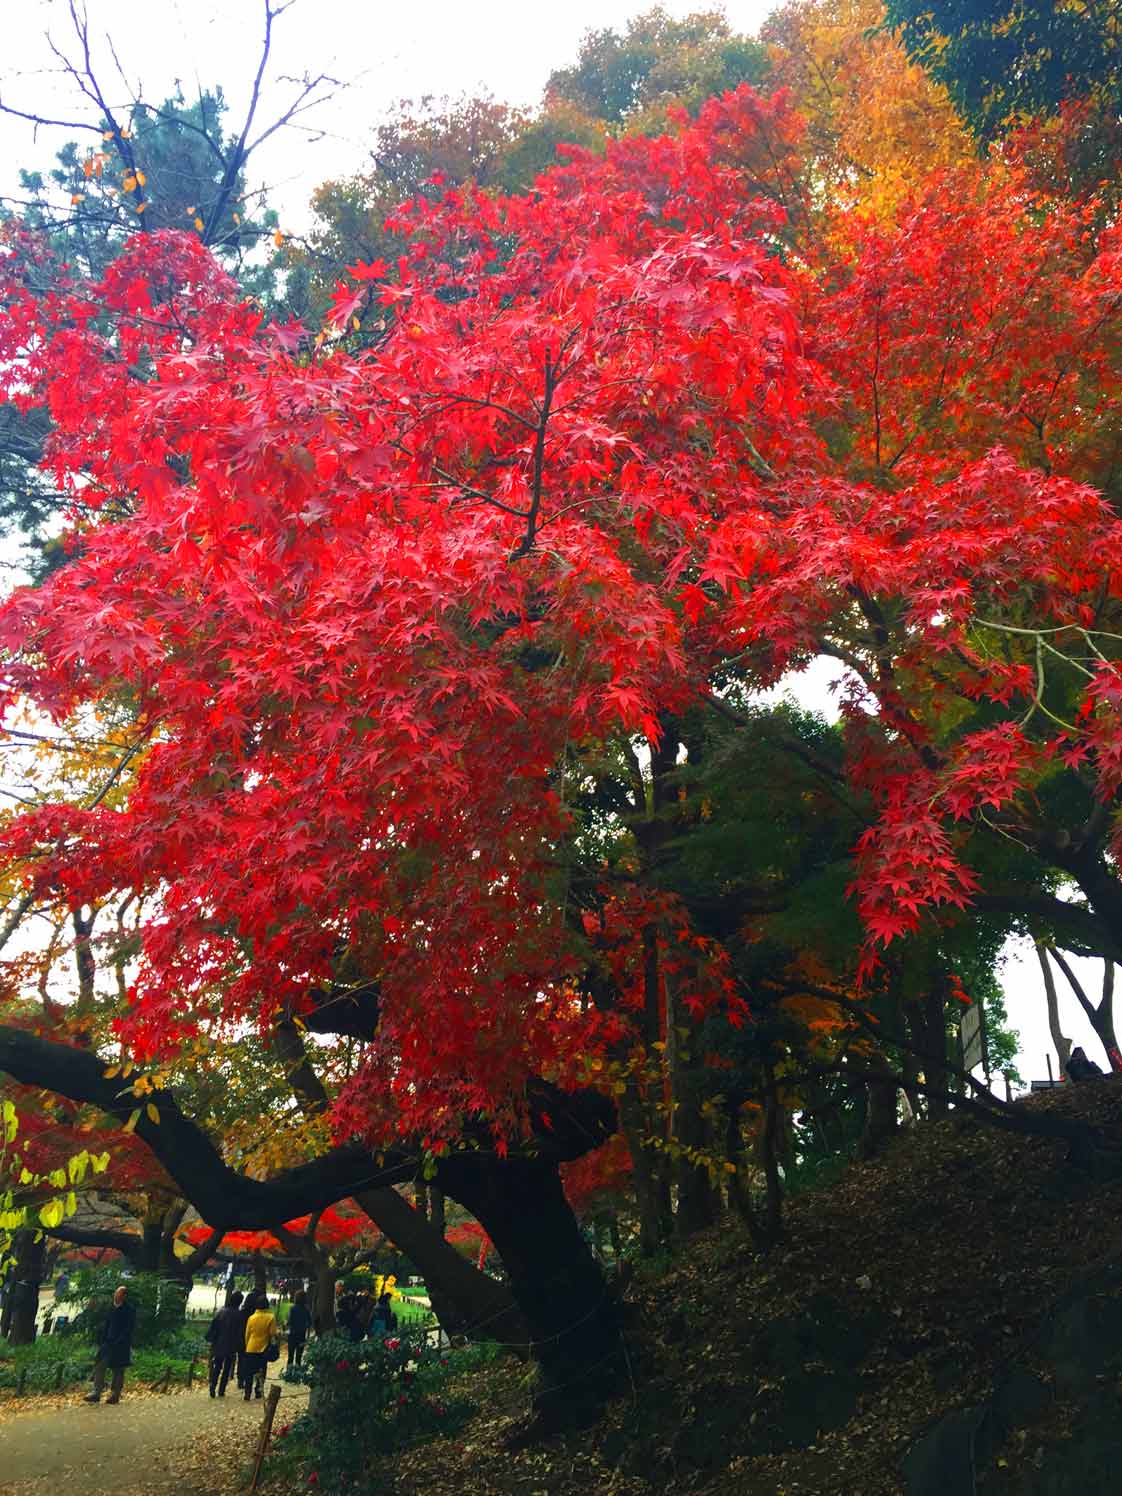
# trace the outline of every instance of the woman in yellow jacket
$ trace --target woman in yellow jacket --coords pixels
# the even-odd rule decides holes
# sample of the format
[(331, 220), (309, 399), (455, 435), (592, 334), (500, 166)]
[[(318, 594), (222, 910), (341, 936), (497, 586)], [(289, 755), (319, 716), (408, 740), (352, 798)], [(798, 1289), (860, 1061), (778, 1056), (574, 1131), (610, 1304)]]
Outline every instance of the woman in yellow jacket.
[(279, 1331), (275, 1315), (268, 1308), (268, 1299), (260, 1293), (254, 1301), (254, 1307), (246, 1322), (245, 1331), (245, 1400), (250, 1400), (252, 1387), (257, 1398), (262, 1398), (270, 1347), (279, 1343)]

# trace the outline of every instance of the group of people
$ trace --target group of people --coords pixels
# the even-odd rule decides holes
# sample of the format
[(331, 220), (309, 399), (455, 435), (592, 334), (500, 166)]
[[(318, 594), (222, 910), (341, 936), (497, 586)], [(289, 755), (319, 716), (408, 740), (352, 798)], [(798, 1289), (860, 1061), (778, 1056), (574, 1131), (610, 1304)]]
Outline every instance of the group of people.
[[(279, 1357), (280, 1328), (265, 1293), (252, 1293), (243, 1299), (241, 1291), (234, 1291), (225, 1307), (216, 1313), (205, 1335), (209, 1346), (209, 1396), (224, 1397), (229, 1380), (236, 1370), (236, 1384), (246, 1400), (263, 1397), (268, 1364)], [(127, 1284), (116, 1288), (110, 1309), (100, 1328), (91, 1389), (85, 1400), (93, 1405), (101, 1401), (107, 1377), (111, 1383), (106, 1405), (120, 1402), (126, 1368), (130, 1365), (137, 1310), (129, 1300)], [(300, 1364), (311, 1323), (305, 1292), (297, 1289), (288, 1318), (288, 1367)]]
[[(230, 1377), (236, 1372), (236, 1383), (247, 1401), (254, 1396), (262, 1399), (269, 1361), (279, 1359), (279, 1325), (264, 1293), (252, 1293), (244, 1299), (241, 1291), (234, 1291), (225, 1306), (216, 1313), (205, 1335), (210, 1348), (209, 1391), (211, 1397), (224, 1397)], [(304, 1289), (295, 1291), (288, 1322), (288, 1367), (300, 1364), (311, 1321)]]
[[(252, 1292), (245, 1296), (235, 1289), (211, 1321), (205, 1336), (209, 1347), (209, 1397), (224, 1397), (232, 1375), (245, 1400), (263, 1397), (268, 1364), (279, 1358), (280, 1327), (265, 1292)], [(111, 1384), (107, 1404), (119, 1403), (126, 1369), (130, 1364), (137, 1310), (129, 1300), (127, 1284), (120, 1284), (115, 1291), (111, 1307), (100, 1329), (91, 1393), (84, 1399), (90, 1403), (100, 1403), (108, 1377)], [(375, 1299), (370, 1293), (342, 1294), (336, 1306), (336, 1327), (354, 1342), (393, 1333), (399, 1326), (388, 1290)], [(312, 1321), (304, 1288), (295, 1290), (288, 1318), (286, 1370), (301, 1364)]]
[(341, 1294), (336, 1307), (336, 1325), (339, 1333), (346, 1335), (353, 1341), (357, 1342), (368, 1336), (372, 1338), (392, 1333), (397, 1328), (398, 1322), (391, 1306), (392, 1300), (390, 1292), (382, 1292), (375, 1300), (370, 1293), (361, 1292), (357, 1294)]

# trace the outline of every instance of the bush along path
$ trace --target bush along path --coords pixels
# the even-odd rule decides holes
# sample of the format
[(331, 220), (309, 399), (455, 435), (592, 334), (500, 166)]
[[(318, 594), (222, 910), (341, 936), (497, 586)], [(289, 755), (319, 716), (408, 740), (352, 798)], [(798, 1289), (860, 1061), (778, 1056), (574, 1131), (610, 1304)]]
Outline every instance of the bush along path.
[[(192, 1390), (165, 1395), (129, 1381), (121, 1404), (88, 1406), (77, 1392), (62, 1398), (40, 1396), (0, 1403), (0, 1444), (4, 1450), (0, 1470), (0, 1496), (55, 1496), (62, 1489), (70, 1496), (164, 1496), (223, 1496), (242, 1488), (263, 1415), (264, 1402), (229, 1395), (224, 1399), (209, 1399), (205, 1379)], [(290, 1418), (307, 1406), (307, 1388), (283, 1384), (279, 1417)]]

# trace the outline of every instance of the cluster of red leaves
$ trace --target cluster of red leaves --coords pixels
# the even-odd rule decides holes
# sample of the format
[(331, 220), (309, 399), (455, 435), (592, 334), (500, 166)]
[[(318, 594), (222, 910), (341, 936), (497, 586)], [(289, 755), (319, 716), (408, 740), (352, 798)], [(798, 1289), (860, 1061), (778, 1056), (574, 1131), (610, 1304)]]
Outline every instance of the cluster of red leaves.
[[(379, 1235), (366, 1216), (346, 1208), (330, 1207), (319, 1215), (316, 1226), (315, 1238), (317, 1246), (324, 1248), (349, 1245), (359, 1237)], [(244, 1231), (227, 1232), (222, 1240), (223, 1251), (286, 1253), (288, 1248), (269, 1231)], [(182, 1233), (183, 1240), (198, 1246), (210, 1236), (210, 1228), (202, 1222), (186, 1228)], [(298, 1236), (305, 1235), (313, 1217), (307, 1215), (283, 1224), (287, 1232)]]
[[(861, 690), (850, 703), (854, 777), (883, 808), (859, 849), (858, 894), (871, 935), (885, 940), (914, 926), (925, 909), (970, 898), (955, 826), (1029, 791), (1040, 749), (1015, 727), (1033, 707), (1034, 672), (978, 645), (982, 625), (1094, 630), (1122, 591), (1118, 524), (1088, 480), (1102, 481), (1116, 374), (1121, 273), (1117, 232), (1092, 236), (1077, 211), (1035, 200), (1015, 173), (934, 181), (892, 227), (849, 224), (850, 260), (783, 262), (781, 194), (799, 124), (783, 94), (767, 100), (742, 87), (664, 138), (617, 141), (602, 159), (575, 150), (526, 194), (496, 198), (461, 189), (403, 206), (399, 265), (357, 266), (315, 351), (298, 327), (266, 327), (194, 240), (160, 233), (137, 239), (99, 286), (36, 275), (43, 252), (16, 232), (0, 262), (0, 388), (28, 403), (50, 398), (53, 468), (75, 495), (73, 558), (44, 587), (14, 596), (0, 620), (8, 693), (62, 717), (103, 696), (130, 695), (147, 748), (124, 810), (51, 807), (17, 819), (4, 835), (5, 855), (28, 859), (35, 882), (81, 899), (132, 887), (153, 897), (126, 1035), (139, 1054), (160, 1052), (203, 1015), (242, 1018), (310, 1004), (346, 954), (379, 984), (382, 1024), (339, 1108), (344, 1131), (422, 1130), (435, 1148), (476, 1108), (504, 1115), (528, 1068), (563, 1075), (597, 1036), (572, 992), (576, 955), (554, 892), (556, 849), (568, 826), (555, 769), (573, 740), (657, 732), (657, 715), (694, 702), (730, 658), (764, 682), (824, 651), (844, 660)], [(1090, 755), (1113, 795), (1121, 749), (1115, 664), (1104, 654), (1062, 752)], [(683, 928), (673, 938), (687, 1008), (737, 1007), (719, 957)], [(949, 702), (988, 701), (1004, 724), (954, 738), (940, 728)], [(345, 329), (367, 298), (385, 309), (386, 333), (373, 349), (352, 350)]]

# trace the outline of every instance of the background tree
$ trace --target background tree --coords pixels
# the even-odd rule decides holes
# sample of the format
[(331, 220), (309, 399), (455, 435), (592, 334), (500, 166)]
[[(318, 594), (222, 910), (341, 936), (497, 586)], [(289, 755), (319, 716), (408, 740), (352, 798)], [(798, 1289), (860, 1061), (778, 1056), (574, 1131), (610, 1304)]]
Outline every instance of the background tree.
[(886, 0), (887, 22), (898, 30), (909, 55), (947, 88), (962, 115), (980, 136), (991, 139), (1016, 121), (1057, 112), (1064, 102), (1087, 97), (1096, 98), (1117, 115), (1122, 83), (1118, 4), (1113, 0), (1091, 6), (1031, 0), (1012, 8), (1001, 0), (937, 0), (931, 5), (909, 0)]

